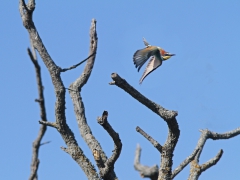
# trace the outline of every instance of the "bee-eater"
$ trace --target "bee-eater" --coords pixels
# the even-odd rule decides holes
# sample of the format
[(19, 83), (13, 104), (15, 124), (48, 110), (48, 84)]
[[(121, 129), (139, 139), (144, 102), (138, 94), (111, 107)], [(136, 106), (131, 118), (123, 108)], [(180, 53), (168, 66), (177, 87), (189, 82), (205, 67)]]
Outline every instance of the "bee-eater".
[(146, 47), (143, 49), (138, 50), (134, 53), (133, 58), (134, 63), (136, 68), (138, 68), (138, 72), (139, 71), (145, 62), (150, 58), (150, 60), (139, 82), (141, 84), (146, 77), (152, 72), (160, 66), (161, 66), (162, 62), (163, 61), (167, 60), (173, 56), (175, 55), (168, 52), (157, 46), (152, 46), (147, 42), (145, 38), (143, 38), (143, 41)]

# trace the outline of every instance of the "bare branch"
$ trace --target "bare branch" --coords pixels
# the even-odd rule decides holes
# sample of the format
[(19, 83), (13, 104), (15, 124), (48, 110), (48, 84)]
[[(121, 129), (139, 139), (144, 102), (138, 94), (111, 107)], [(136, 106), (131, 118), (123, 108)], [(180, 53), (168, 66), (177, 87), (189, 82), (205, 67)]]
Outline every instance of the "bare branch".
[(172, 178), (173, 180), (175, 176), (180, 172), (193, 160), (197, 153), (198, 151), (199, 153), (199, 149), (195, 149), (191, 155), (189, 156), (176, 168), (175, 169), (172, 173)]
[(191, 167), (189, 176), (189, 180), (197, 180), (203, 171), (204, 171), (216, 164), (220, 159), (223, 153), (223, 150), (220, 150), (216, 157), (213, 158), (207, 162), (201, 165), (198, 164), (200, 156), (206, 141), (207, 141), (207, 139), (219, 140), (222, 139), (228, 139), (236, 136), (240, 134), (240, 128), (237, 128), (234, 130), (223, 133), (216, 133), (211, 131), (207, 129), (203, 130), (199, 130), (201, 131), (201, 135), (197, 144), (196, 149), (200, 149), (199, 150), (191, 164)]
[(83, 60), (79, 63), (68, 68), (61, 69), (61, 72), (65, 72), (69, 70), (73, 69), (77, 67), (86, 61), (91, 57), (97, 53), (95, 52), (89, 56), (85, 59)]
[(58, 125), (54, 122), (43, 121), (41, 120), (38, 122), (43, 125), (52, 127), (58, 129)]
[(162, 153), (162, 146), (155, 140), (143, 130), (139, 127), (137, 125), (136, 130), (136, 131), (140, 133), (142, 135), (149, 141), (150, 141), (157, 150), (161, 153)]
[(29, 47), (27, 50), (28, 52), (28, 56), (29, 54), (30, 59), (34, 65), (35, 67), (36, 70), (37, 68), (36, 72), (37, 74), (37, 70), (40, 71), (40, 67), (37, 61), (36, 57), (34, 57), (33, 53), (34, 55), (35, 51), (34, 48), (32, 53)]
[(51, 142), (52, 141), (48, 141), (41, 143), (40, 146), (45, 145)]
[[(88, 125), (87, 120), (85, 114), (85, 109), (84, 104), (82, 100), (81, 93), (81, 89), (87, 82), (91, 74), (94, 64), (96, 56), (98, 39), (96, 29), (96, 21), (97, 20), (93, 19), (91, 24), (90, 31), (90, 46), (89, 55), (93, 55), (88, 59), (84, 69), (82, 73), (79, 78), (76, 79), (69, 87), (69, 93), (71, 97), (74, 107), (74, 110), (80, 132), (81, 135), (91, 151), (92, 151), (93, 155), (97, 153), (100, 155), (100, 159), (102, 162), (99, 161), (95, 159), (96, 163), (100, 166), (101, 166), (106, 163), (107, 159), (108, 159), (102, 148), (100, 144), (95, 137), (94, 137), (90, 128)], [(109, 174), (109, 179), (116, 179), (116, 175), (113, 169), (112, 168)]]
[[(29, 34), (33, 46), (38, 52), (49, 72), (53, 83), (56, 97), (55, 108), (55, 118), (56, 120), (55, 124), (47, 122), (43, 121), (39, 121), (40, 123), (48, 125), (55, 127), (56, 124), (58, 130), (66, 144), (68, 148), (69, 153), (73, 159), (77, 162), (84, 172), (89, 179), (95, 180), (99, 180), (98, 174), (93, 165), (85, 155), (78, 145), (73, 133), (69, 127), (66, 122), (65, 109), (65, 88), (60, 75), (61, 71), (61, 68), (57, 66), (53, 60), (50, 56), (42, 41), (32, 20), (32, 16), (33, 14), (34, 8), (30, 12), (24, 5), (24, 1), (20, 0), (19, 7), (20, 12), (24, 27), (26, 28)], [(28, 6), (31, 10), (32, 5), (36, 6), (34, 0), (29, 0)]]
[(223, 153), (223, 150), (221, 149), (216, 156), (205, 163), (201, 165), (201, 170), (204, 171), (216, 164), (220, 159)]
[(87, 82), (91, 74), (94, 64), (96, 56), (97, 49), (97, 45), (98, 39), (96, 29), (96, 21), (97, 20), (93, 19), (91, 24), (90, 33), (90, 47), (88, 60), (83, 72), (82, 73), (80, 77), (73, 83), (71, 84), (69, 88), (74, 90), (73, 86), (76, 87), (78, 87), (79, 92), (80, 90)]
[(210, 137), (208, 137), (214, 140), (224, 139), (228, 139), (236, 136), (240, 134), (240, 127), (238, 128), (237, 128), (234, 130), (219, 134), (220, 133), (216, 133), (211, 131)]
[(207, 139), (217, 140), (224, 139), (228, 139), (236, 136), (240, 134), (240, 127), (235, 129), (234, 130), (223, 133), (218, 133), (210, 131), (207, 129), (203, 130), (199, 130), (201, 131), (201, 135), (196, 148), (199, 148), (200, 150), (197, 154), (195, 158), (195, 161), (196, 159), (198, 163), (199, 162), (199, 158), (201, 154), (203, 148)]
[(175, 111), (171, 111), (166, 109), (154, 102), (150, 100), (137, 91), (137, 90), (130, 85), (128, 84), (126, 80), (121, 78), (118, 74), (114, 73), (113, 72), (111, 76), (113, 80), (114, 81), (109, 84), (114, 85), (115, 85), (119, 87), (125, 91), (129, 94), (135, 99), (150, 109), (159, 116), (164, 119), (164, 120), (167, 124), (169, 129), (168, 134), (167, 140), (166, 141), (162, 148), (161, 159), (161, 164), (159, 170), (159, 175), (158, 179), (171, 179), (172, 171), (172, 163), (173, 153), (179, 137), (180, 133), (179, 127), (177, 122), (176, 117), (179, 114)]
[(204, 171), (216, 164), (220, 159), (223, 153), (223, 152), (222, 148), (217, 155), (204, 164), (200, 165), (198, 163), (196, 160), (193, 160), (191, 163), (190, 170), (190, 174), (188, 180), (198, 180), (198, 179), (203, 171)]
[[(119, 157), (121, 152), (122, 146), (121, 140), (118, 133), (117, 134), (108, 122), (107, 118), (108, 116), (108, 112), (106, 111), (104, 111), (102, 115), (102, 117), (97, 118), (98, 122), (108, 133), (112, 138), (114, 142), (114, 148), (112, 156), (104, 163), (105, 167), (103, 168), (99, 167), (100, 171), (100, 176), (104, 179), (109, 176), (110, 170), (113, 170), (114, 165), (116, 161)], [(96, 156), (99, 157), (101, 156)]]
[(144, 178), (150, 178), (152, 180), (157, 180), (158, 176), (158, 171), (159, 169), (157, 165), (155, 165), (151, 167), (142, 165), (143, 164), (140, 164), (141, 148), (139, 144), (138, 143), (135, 153), (134, 166), (135, 170), (139, 171), (141, 177)]
[(155, 103), (144, 96), (140, 93), (134, 88), (130, 85), (128, 84), (126, 80), (121, 78), (118, 74), (114, 73), (113, 72), (111, 76), (114, 81), (109, 84), (113, 85), (113, 84), (119, 87), (125, 91), (129, 94), (135, 99), (137, 100), (144, 105), (150, 109), (155, 113), (164, 119), (165, 121), (170, 120), (171, 120), (177, 116), (177, 111), (170, 111)]
[[(31, 167), (31, 171), (30, 175), (29, 180), (37, 180), (37, 172), (39, 165), (40, 162), (38, 158), (39, 150), (40, 146), (42, 145), (41, 142), (42, 139), (47, 129), (46, 125), (41, 125), (39, 132), (37, 137), (33, 143), (32, 148), (32, 158)], [(41, 70), (36, 58), (35, 59), (30, 49), (28, 47), (28, 53), (32, 62), (33, 62), (35, 68), (37, 85), (38, 87), (38, 98), (42, 100), (40, 102), (39, 100), (40, 112), (40, 116), (42, 120), (42, 121), (46, 122), (47, 121), (45, 105), (44, 98), (42, 81), (41, 76)]]

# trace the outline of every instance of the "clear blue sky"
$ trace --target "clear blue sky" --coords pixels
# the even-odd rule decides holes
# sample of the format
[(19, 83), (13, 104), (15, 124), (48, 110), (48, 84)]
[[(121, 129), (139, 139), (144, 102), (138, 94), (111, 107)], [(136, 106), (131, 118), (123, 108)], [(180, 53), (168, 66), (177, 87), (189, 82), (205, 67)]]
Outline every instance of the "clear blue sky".
[[(104, 130), (97, 124), (96, 117), (101, 115), (104, 109), (109, 112), (109, 121), (119, 134), (123, 144), (122, 152), (119, 159), (115, 165), (115, 170), (119, 178), (123, 180), (136, 180), (141, 179), (137, 171), (133, 167), (133, 163), (136, 144), (140, 143), (142, 150), (141, 163), (150, 166), (160, 163), (160, 155), (148, 141), (135, 131), (135, 127), (139, 126), (162, 144), (166, 141), (167, 127), (165, 122), (141, 104), (117, 87), (108, 85), (111, 80), (110, 73), (116, 72), (147, 97), (168, 109), (177, 110), (179, 114), (177, 118), (181, 132), (179, 140), (174, 153), (173, 168), (179, 165), (194, 149), (200, 136), (199, 129), (207, 128), (220, 133), (239, 127), (240, 89), (239, 53), (240, 43), (240, 1), (234, 1), (140, 1), (79, 1), (63, 2), (55, 1), (37, 1), (34, 16), (34, 21), (41, 37), (51, 56), (59, 67), (68, 67), (87, 57), (89, 46), (89, 31), (91, 19), (97, 18), (97, 30), (99, 41), (96, 62), (91, 76), (87, 84), (82, 91), (82, 96), (85, 104), (87, 120), (94, 134), (100, 142), (109, 157), (113, 148), (113, 142)], [(22, 23), (18, 9), (18, 1), (2, 1), (0, 8), (0, 48), (0, 81), (2, 85), (0, 89), (1, 133), (0, 139), (1, 145), (0, 161), (1, 176), (4, 180), (21, 179), (27, 179), (29, 175), (33, 141), (36, 137), (39, 129), (39, 105), (33, 101), (38, 97), (34, 68), (27, 54), (26, 50), (29, 45), (28, 34)], [(49, 128), (43, 140), (53, 142), (40, 148), (40, 167), (38, 172), (40, 180), (65, 179), (87, 179), (83, 172), (70, 156), (61, 150), (59, 146), (65, 146), (61, 137), (55, 129)], [(222, 147), (224, 153), (218, 164), (202, 174), (200, 178), (205, 180), (220, 179), (237, 179), (240, 175), (239, 167), (240, 155), (240, 136), (232, 139), (216, 141), (208, 140), (200, 159), (200, 164), (205, 162), (216, 155)], [(135, 51), (144, 47), (142, 37), (146, 38), (151, 45), (157, 45), (176, 55), (147, 77), (141, 86), (138, 83), (143, 71), (138, 73), (133, 64), (132, 57)], [(39, 58), (42, 70), (48, 121), (55, 121), (54, 112), (55, 95), (49, 74)], [(78, 130), (69, 94), (67, 94), (66, 107), (67, 121), (85, 154), (93, 161), (91, 153), (82, 139)], [(67, 88), (82, 72), (84, 65), (72, 71), (64, 73), (62, 77)], [(180, 180), (187, 179), (189, 172), (189, 166), (175, 178)]]

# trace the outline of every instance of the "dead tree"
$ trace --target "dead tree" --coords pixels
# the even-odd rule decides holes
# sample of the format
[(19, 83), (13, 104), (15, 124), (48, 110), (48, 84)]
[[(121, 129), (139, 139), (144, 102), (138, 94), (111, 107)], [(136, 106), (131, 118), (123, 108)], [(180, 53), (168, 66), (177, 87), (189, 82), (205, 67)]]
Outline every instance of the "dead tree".
[(87, 123), (85, 115), (84, 106), (81, 97), (81, 90), (88, 80), (91, 74), (92, 69), (94, 65), (97, 49), (97, 43), (98, 41), (96, 29), (96, 19), (92, 20), (90, 31), (90, 45), (89, 56), (87, 59), (87, 63), (82, 74), (68, 88), (74, 105), (75, 113), (80, 132), (83, 138), (91, 150), (99, 170), (99, 175), (94, 166), (86, 156), (78, 145), (73, 133), (67, 124), (65, 113), (65, 101), (66, 89), (61, 78), (61, 73), (75, 68), (82, 63), (79, 63), (69, 68), (60, 68), (51, 57), (47, 51), (35, 26), (32, 17), (35, 7), (35, 0), (29, 0), (26, 5), (24, 0), (19, 0), (19, 8), (24, 27), (27, 29), (33, 48), (36, 49), (48, 70), (53, 84), (56, 97), (55, 108), (55, 122), (51, 122), (44, 120), (38, 121), (45, 126), (49, 126), (55, 128), (59, 132), (67, 147), (61, 147), (63, 151), (64, 151), (70, 155), (82, 169), (86, 175), (88, 179), (94, 180), (105, 179), (118, 179), (114, 171), (114, 164), (118, 158), (121, 152), (122, 144), (118, 134), (113, 129), (107, 121), (107, 112), (104, 110), (102, 117), (98, 118), (99, 124), (107, 131), (114, 141), (114, 148), (112, 156), (108, 159), (100, 144), (93, 135), (90, 128)]
[[(51, 122), (47, 121), (45, 109), (42, 108), (41, 104), (44, 105), (43, 94), (39, 96), (38, 102), (41, 108), (41, 119), (39, 122), (45, 130), (47, 125), (56, 129), (60, 134), (67, 147), (61, 147), (61, 149), (70, 155), (77, 164), (81, 167), (88, 179), (93, 180), (116, 180), (117, 176), (114, 170), (114, 164), (120, 155), (122, 147), (121, 139), (108, 122), (108, 112), (104, 111), (101, 117), (97, 118), (98, 123), (106, 130), (113, 140), (114, 144), (114, 149), (110, 158), (107, 157), (100, 144), (93, 134), (86, 120), (84, 104), (81, 95), (81, 90), (88, 81), (93, 68), (96, 56), (98, 39), (96, 29), (96, 20), (92, 19), (90, 30), (90, 48), (88, 58), (68, 68), (62, 68), (56, 65), (55, 61), (51, 57), (46, 49), (34, 24), (32, 17), (35, 7), (35, 0), (29, 0), (26, 5), (24, 0), (19, 0), (19, 8), (24, 27), (27, 29), (33, 49), (33, 53), (38, 52), (50, 75), (54, 88), (56, 98), (55, 107), (55, 121)], [(140, 164), (140, 155), (141, 151), (140, 146), (137, 147), (134, 165), (135, 169), (139, 171), (141, 176), (149, 178), (153, 180), (168, 180), (172, 179), (185, 167), (191, 162), (191, 167), (189, 179), (198, 179), (202, 172), (209, 168), (218, 162), (222, 155), (222, 150), (212, 159), (203, 165), (199, 165), (198, 161), (206, 140), (210, 138), (214, 140), (221, 139), (227, 139), (238, 135), (240, 132), (239, 128), (230, 132), (219, 134), (206, 130), (202, 130), (202, 134), (196, 147), (192, 154), (188, 157), (174, 170), (172, 170), (174, 150), (180, 135), (180, 131), (176, 117), (178, 115), (177, 111), (168, 110), (147, 98), (130, 85), (115, 72), (111, 76), (113, 80), (110, 84), (115, 85), (127, 92), (130, 95), (162, 118), (167, 123), (168, 129), (168, 134), (166, 142), (162, 145), (155, 140), (143, 130), (139, 126), (135, 129), (143, 136), (158, 150), (161, 155), (161, 159), (160, 168), (156, 165), (152, 167), (144, 166)], [(65, 103), (66, 89), (68, 90), (72, 100), (80, 134), (92, 152), (94, 159), (100, 173), (98, 173), (93, 164), (85, 155), (79, 146), (72, 131), (68, 126), (65, 113)], [(77, 67), (87, 60), (87, 62), (82, 73), (67, 89), (65, 87), (61, 77), (61, 73), (71, 70)], [(38, 149), (35, 149), (33, 153), (32, 170), (30, 179), (37, 179), (37, 170), (39, 162), (37, 156)], [(28, 50), (31, 59), (37, 71), (38, 67), (36, 60), (30, 50)], [(40, 146), (41, 135), (36, 142), (36, 148)], [(39, 90), (42, 90), (42, 86), (40, 83)]]

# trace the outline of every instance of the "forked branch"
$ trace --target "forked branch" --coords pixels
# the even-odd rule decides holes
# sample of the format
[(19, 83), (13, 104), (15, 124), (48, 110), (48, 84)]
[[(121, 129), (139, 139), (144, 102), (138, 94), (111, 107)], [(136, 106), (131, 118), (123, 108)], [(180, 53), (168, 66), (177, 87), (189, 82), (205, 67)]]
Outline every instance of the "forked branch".
[[(99, 180), (98, 174), (93, 165), (85, 155), (79, 146), (75, 138), (73, 133), (69, 127), (66, 122), (65, 109), (65, 97), (66, 91), (65, 93), (65, 88), (60, 75), (61, 71), (61, 68), (57, 66), (49, 54), (41, 39), (32, 19), (32, 17), (35, 7), (35, 0), (29, 0), (28, 4), (26, 5), (24, 0), (19, 0), (19, 8), (24, 27), (26, 28), (28, 32), (34, 49), (36, 49), (48, 70), (53, 84), (56, 97), (55, 108), (55, 120), (54, 125), (56, 124), (58, 132), (60, 133), (64, 141), (67, 146), (66, 151), (79, 165), (82, 169), (88, 178), (94, 180)], [(42, 123), (45, 121), (39, 121)]]
[(209, 168), (216, 164), (220, 159), (223, 153), (223, 150), (221, 149), (218, 154), (207, 162), (201, 165), (197, 164), (199, 163), (199, 159), (204, 146), (207, 140), (208, 139), (217, 140), (224, 139), (228, 139), (236, 136), (240, 134), (240, 128), (237, 128), (237, 129), (224, 133), (216, 133), (211, 131), (207, 129), (203, 130), (199, 130), (201, 131), (201, 135), (197, 144), (196, 149), (199, 149), (194, 159), (191, 164), (191, 168), (189, 176), (189, 180), (197, 180), (203, 171), (205, 171)]
[[(118, 133), (115, 132), (115, 131), (108, 122), (107, 118), (108, 116), (108, 112), (106, 111), (104, 111), (102, 115), (102, 116), (97, 118), (98, 122), (108, 133), (112, 138), (114, 142), (114, 148), (112, 156), (105, 162), (103, 167), (102, 168), (102, 163), (99, 164), (97, 163), (98, 166), (100, 170), (100, 176), (104, 179), (109, 176), (110, 170), (113, 170), (114, 166), (114, 165), (116, 161), (119, 157), (121, 152), (122, 146), (121, 140)], [(94, 158), (98, 161), (96, 162), (102, 161), (101, 160), (100, 156), (96, 156), (100, 158), (96, 158), (98, 159)]]
[[(69, 86), (69, 93), (71, 97), (73, 103), (75, 115), (77, 120), (79, 130), (81, 135), (91, 151), (92, 151), (93, 156), (96, 157), (95, 160), (98, 165), (104, 166), (108, 159), (100, 144), (96, 138), (94, 136), (87, 122), (87, 119), (85, 113), (85, 109), (84, 104), (82, 100), (81, 94), (81, 90), (86, 83), (87, 83), (92, 71), (95, 61), (96, 54), (97, 50), (97, 45), (98, 39), (96, 29), (96, 20), (94, 19), (93, 18), (90, 30), (90, 44), (89, 55), (92, 56), (88, 59), (84, 69), (80, 76)], [(110, 169), (110, 171), (105, 178), (113, 179), (117, 178), (115, 173), (113, 169)], [(102, 163), (96, 160), (96, 158), (100, 158), (102, 162)]]
[(108, 84), (113, 85), (115, 85), (122, 89), (134, 98), (147, 107), (162, 118), (167, 123), (169, 130), (167, 139), (164, 145), (159, 149), (162, 149), (161, 158), (161, 164), (159, 170), (159, 175), (158, 180), (167, 179), (171, 180), (172, 172), (172, 163), (173, 153), (179, 137), (180, 133), (180, 132), (176, 118), (176, 116), (179, 114), (175, 111), (171, 111), (166, 109), (154, 102), (150, 100), (144, 96), (133, 87), (132, 86), (128, 84), (126, 80), (121, 78), (118, 74), (114, 73), (113, 72), (111, 76), (113, 80), (113, 81)]
[(192, 162), (192, 161), (196, 155), (197, 153), (198, 151), (199, 153), (199, 149), (195, 149), (191, 155), (189, 156), (176, 168), (175, 169), (172, 173), (172, 178), (173, 180), (175, 176), (179, 173), (191, 162)]

